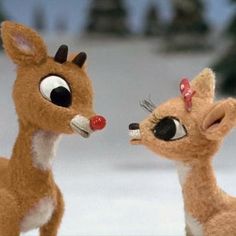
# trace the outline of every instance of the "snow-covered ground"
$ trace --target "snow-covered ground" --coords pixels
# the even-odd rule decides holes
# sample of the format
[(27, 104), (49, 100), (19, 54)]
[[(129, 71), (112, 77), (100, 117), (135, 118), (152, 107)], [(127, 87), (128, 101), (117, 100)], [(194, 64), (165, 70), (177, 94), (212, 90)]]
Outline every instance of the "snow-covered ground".
[[(165, 54), (158, 52), (158, 41), (130, 40), (88, 40), (84, 39), (78, 40), (58, 37), (60, 42), (55, 43), (53, 37), (47, 40), (52, 54), (60, 44), (67, 43), (72, 51), (84, 50), (88, 53), (89, 73), (93, 81), (96, 95), (96, 111), (106, 117), (108, 121), (107, 128), (102, 132), (96, 133), (89, 139), (85, 140), (78, 136), (65, 136), (60, 144), (57, 157), (54, 163), (55, 178), (64, 194), (66, 209), (59, 235), (63, 236), (98, 235), (117, 236), (156, 235), (184, 235), (184, 219), (181, 192), (174, 165), (169, 161), (162, 159), (141, 146), (131, 146), (128, 141), (128, 124), (134, 121), (140, 121), (147, 115), (139, 106), (139, 101), (151, 95), (156, 104), (179, 94), (179, 79), (184, 76), (192, 77), (212, 61), (214, 55), (208, 52), (204, 54), (177, 54)], [(11, 88), (15, 77), (14, 66), (2, 55), (0, 59), (0, 105), (1, 109), (0, 128), (0, 143), (1, 155), (10, 156), (11, 150), (17, 131), (17, 122), (11, 98)], [(236, 132), (233, 132), (226, 140), (224, 145), (214, 161), (219, 183), (227, 192), (236, 195), (236, 170), (235, 146)], [(33, 236), (38, 235), (36, 231), (31, 231), (24, 236)]]

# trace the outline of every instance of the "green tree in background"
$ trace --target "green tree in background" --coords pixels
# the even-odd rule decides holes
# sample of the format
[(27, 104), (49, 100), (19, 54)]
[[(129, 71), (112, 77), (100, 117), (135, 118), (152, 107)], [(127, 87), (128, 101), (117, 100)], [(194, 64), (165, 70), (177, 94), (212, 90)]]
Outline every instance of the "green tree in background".
[(167, 27), (166, 32), (166, 37), (171, 40), (166, 40), (170, 47), (173, 47), (174, 50), (196, 49), (205, 48), (207, 47), (205, 37), (209, 31), (209, 27), (207, 23), (204, 18), (204, 6), (202, 0), (172, 0), (172, 3), (174, 15), (172, 20)]
[(180, 33), (195, 34), (201, 35), (207, 33), (209, 29), (207, 24), (203, 16), (204, 11), (204, 7), (202, 1), (200, 0), (172, 0), (173, 3), (174, 15), (173, 19), (168, 28), (168, 32), (171, 34), (182, 34)]
[[(236, 12), (235, 10), (234, 16), (233, 14), (232, 19), (227, 29), (227, 32), (229, 36), (232, 36), (235, 40), (236, 36)], [(235, 4), (234, 7), (234, 8), (236, 11), (236, 0), (230, 0), (232, 4)]]
[(43, 5), (37, 4), (36, 4), (33, 9), (33, 25), (36, 30), (41, 31), (45, 30), (46, 25), (45, 18), (44, 10), (42, 6)]
[(160, 35), (161, 31), (161, 25), (160, 21), (158, 8), (153, 4), (150, 4), (150, 5), (147, 11), (145, 23), (144, 30), (144, 34), (147, 36), (155, 36)]
[(127, 13), (122, 0), (93, 0), (92, 3), (90, 13), (88, 17), (88, 19), (87, 32), (92, 33), (104, 34), (119, 35), (124, 35), (128, 33), (128, 30), (126, 24), (126, 17)]
[[(232, 95), (236, 95), (236, 12), (235, 12), (231, 19), (231, 20), (226, 30), (226, 33), (230, 41), (228, 48), (227, 47), (226, 52), (213, 66), (214, 70), (218, 73), (222, 81), (221, 85), (220, 90), (223, 94)], [(236, 8), (236, 0), (230, 0), (235, 8)]]
[(63, 18), (59, 15), (56, 19), (55, 24), (55, 29), (57, 33), (65, 33), (67, 29), (67, 18)]
[[(2, 5), (2, 1), (0, 0), (0, 23), (5, 20), (7, 19), (7, 17), (5, 13), (4, 9)], [(2, 41), (0, 37), (0, 41), (1, 47), (0, 45), (0, 50), (3, 50), (2, 43)]]

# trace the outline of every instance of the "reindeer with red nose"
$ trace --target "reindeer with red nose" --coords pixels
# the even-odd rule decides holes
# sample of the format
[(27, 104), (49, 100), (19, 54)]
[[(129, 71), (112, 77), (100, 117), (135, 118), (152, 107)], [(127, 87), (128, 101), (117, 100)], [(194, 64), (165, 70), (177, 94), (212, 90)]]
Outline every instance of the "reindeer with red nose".
[(214, 155), (218, 150), (225, 136), (236, 125), (236, 100), (231, 98), (214, 102), (214, 97), (215, 81), (213, 72), (209, 69), (204, 69), (190, 84), (186, 79), (182, 81), (180, 88), (181, 92), (181, 96), (170, 100), (156, 108), (151, 102), (146, 101), (144, 105), (151, 113), (142, 123), (132, 123), (129, 127), (132, 144), (143, 144), (157, 154), (172, 160), (176, 163), (177, 170), (183, 194), (186, 226), (186, 234), (189, 236), (213, 236), (236, 235), (236, 199), (228, 195), (218, 187), (211, 162)]
[(0, 157), (0, 236), (19, 236), (21, 232), (25, 232), (39, 227), (41, 236), (56, 236), (63, 215), (64, 207), (63, 198), (59, 189), (54, 180), (51, 168), (52, 162), (55, 155), (55, 149), (58, 139), (61, 134), (71, 134), (75, 132), (86, 138), (94, 131), (104, 128), (105, 124), (105, 118), (95, 115), (93, 108), (93, 95), (92, 86), (83, 66), (86, 59), (86, 53), (80, 53), (71, 61), (67, 61), (67, 54), (68, 48), (64, 45), (61, 46), (54, 57), (48, 56), (46, 47), (42, 39), (36, 32), (25, 26), (7, 21), (2, 23), (1, 28), (1, 34), (4, 48), (7, 54), (17, 66), (17, 78), (14, 85), (13, 93), (13, 97), (19, 122), (19, 133), (14, 146), (10, 161)]

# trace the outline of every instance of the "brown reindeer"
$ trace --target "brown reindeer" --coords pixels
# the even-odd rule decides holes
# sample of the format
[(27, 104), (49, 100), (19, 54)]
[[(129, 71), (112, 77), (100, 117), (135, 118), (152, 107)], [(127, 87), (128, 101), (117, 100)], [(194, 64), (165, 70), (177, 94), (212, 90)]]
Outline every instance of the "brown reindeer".
[(236, 100), (229, 98), (221, 101), (213, 102), (214, 96), (215, 82), (213, 72), (209, 69), (205, 69), (191, 82), (185, 93), (185, 86), (181, 83), (181, 91), (184, 97), (181, 96), (168, 101), (156, 108), (148, 101), (143, 105), (152, 112), (142, 123), (132, 123), (129, 127), (132, 144), (143, 144), (157, 154), (173, 160), (176, 164), (183, 195), (185, 212), (186, 230), (187, 235), (202, 236), (232, 236), (236, 235), (236, 199), (228, 195), (217, 186), (216, 180), (211, 162), (213, 156), (218, 150), (225, 136), (236, 124)]
[(21, 232), (25, 232), (36, 228), (40, 228), (40, 236), (56, 236), (63, 215), (64, 207), (63, 198), (59, 189), (54, 180), (51, 168), (52, 161), (55, 155), (55, 149), (58, 139), (61, 134), (71, 134), (75, 132), (79, 133), (83, 137), (88, 137), (93, 131), (101, 129), (105, 126), (105, 119), (100, 116), (96, 116), (93, 110), (93, 95), (92, 86), (83, 66), (86, 59), (86, 53), (79, 53), (72, 61), (67, 61), (67, 46), (63, 45), (58, 49), (55, 57), (48, 56), (46, 47), (41, 37), (34, 31), (22, 25), (12, 22), (6, 21), (1, 24), (1, 34), (5, 51), (17, 66), (17, 78), (14, 85), (13, 93), (13, 97), (19, 122), (19, 133), (10, 160), (0, 158), (0, 236), (19, 236)]

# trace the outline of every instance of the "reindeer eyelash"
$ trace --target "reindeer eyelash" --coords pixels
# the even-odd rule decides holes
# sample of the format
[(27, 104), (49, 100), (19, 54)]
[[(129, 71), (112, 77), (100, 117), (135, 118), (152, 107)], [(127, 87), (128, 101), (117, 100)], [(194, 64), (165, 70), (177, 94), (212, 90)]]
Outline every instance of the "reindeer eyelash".
[(152, 113), (155, 108), (156, 108), (156, 106), (149, 97), (148, 99), (145, 99), (140, 102), (140, 106), (145, 110), (151, 113)]
[(158, 117), (155, 113), (153, 113), (150, 119), (150, 122), (154, 124), (158, 123), (162, 118)]

